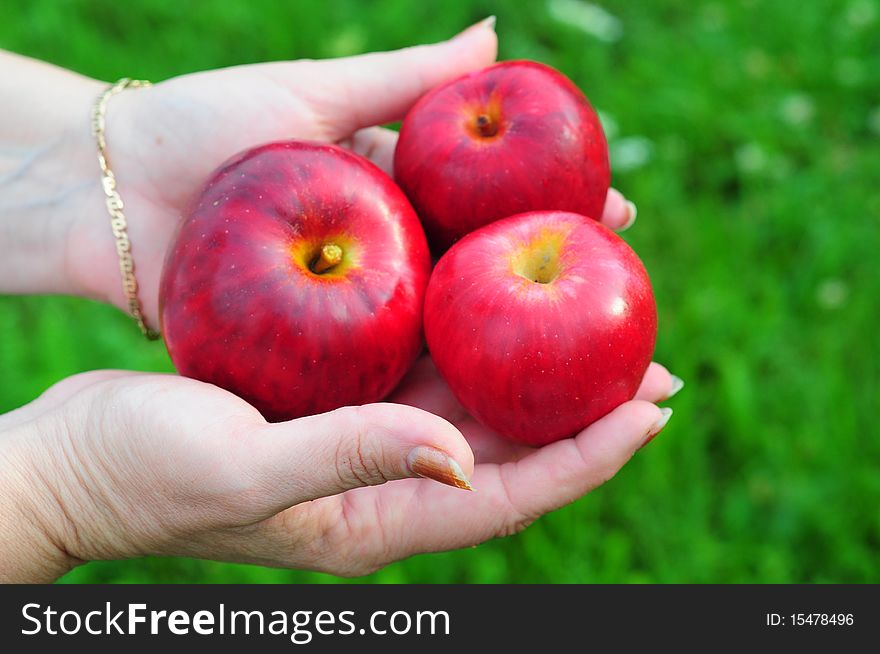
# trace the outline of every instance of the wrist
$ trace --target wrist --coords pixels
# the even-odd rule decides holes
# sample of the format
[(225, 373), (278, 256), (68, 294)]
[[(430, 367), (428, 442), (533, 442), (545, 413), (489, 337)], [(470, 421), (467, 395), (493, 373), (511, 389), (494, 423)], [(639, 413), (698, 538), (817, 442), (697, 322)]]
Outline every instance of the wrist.
[[(141, 100), (150, 89), (123, 87), (122, 91), (114, 90), (118, 85), (99, 84), (89, 99), (90, 111), (96, 108), (99, 97), (104, 96), (103, 107), (99, 112), (104, 122), (101, 132), (105, 149), (100, 151), (98, 133), (92, 133), (90, 119), (87, 143), (90, 196), (87, 210), (78, 215), (66, 241), (66, 259), (78, 294), (113, 305), (134, 316), (130, 297), (125, 290), (132, 282), (122, 270), (131, 270), (131, 257), (134, 257), (134, 279), (139, 287), (137, 294), (139, 310), (147, 314), (147, 326), (154, 328), (158, 326), (157, 293), (158, 279), (157, 260), (161, 266), (162, 256), (157, 256), (152, 246), (156, 240), (156, 233), (162, 234), (151, 221), (156, 209), (155, 196), (141, 190), (145, 167), (142, 162), (143, 132), (140, 128), (138, 115), (142, 107)], [(107, 162), (107, 169), (102, 168), (100, 160)], [(107, 196), (107, 187), (114, 192)]]
[(127, 89), (145, 88), (152, 85), (147, 81), (123, 78), (106, 89), (94, 103), (92, 118), (92, 133), (95, 138), (98, 162), (101, 170), (101, 184), (114, 239), (125, 302), (129, 314), (136, 322), (144, 336), (152, 341), (159, 335), (147, 325), (136, 276), (127, 219), (125, 215), (125, 205), (118, 191), (117, 173), (111, 167), (106, 140), (106, 111), (109, 100)]
[[(20, 425), (0, 432), (0, 583), (50, 583), (83, 562), (68, 551), (66, 545), (67, 537), (63, 532), (71, 529), (75, 531), (57, 493), (50, 486), (53, 482), (52, 475), (40, 470), (34, 463), (29, 443), (34, 441), (26, 427)], [(25, 424), (30, 427), (34, 421)]]

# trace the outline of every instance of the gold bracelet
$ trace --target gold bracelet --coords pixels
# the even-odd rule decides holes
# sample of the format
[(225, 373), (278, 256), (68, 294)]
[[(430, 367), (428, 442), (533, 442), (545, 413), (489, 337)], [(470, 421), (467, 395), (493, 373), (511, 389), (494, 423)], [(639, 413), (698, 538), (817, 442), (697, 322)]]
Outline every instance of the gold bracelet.
[(116, 188), (116, 178), (109, 164), (106, 150), (105, 131), (105, 118), (107, 103), (112, 96), (128, 88), (143, 88), (151, 85), (149, 81), (123, 78), (106, 89), (96, 100), (92, 112), (92, 134), (96, 138), (98, 160), (102, 175), (102, 185), (106, 199), (106, 206), (111, 218), (112, 231), (115, 238), (124, 295), (127, 301), (129, 312), (147, 339), (154, 340), (159, 338), (159, 333), (151, 329), (147, 325), (138, 294), (138, 285), (136, 280), (134, 263), (131, 251), (131, 244), (128, 234), (123, 202)]

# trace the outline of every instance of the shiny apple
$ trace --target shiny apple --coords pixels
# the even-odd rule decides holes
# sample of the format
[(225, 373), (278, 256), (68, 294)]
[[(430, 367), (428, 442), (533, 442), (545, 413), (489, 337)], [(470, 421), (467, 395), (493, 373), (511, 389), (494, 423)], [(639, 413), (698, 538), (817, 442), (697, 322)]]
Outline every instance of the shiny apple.
[(648, 276), (638, 256), (619, 236), (601, 224), (570, 212), (543, 211), (520, 214), (492, 223), (464, 237), (440, 259), (430, 279), (425, 303), (425, 330), (428, 347), (438, 369), (463, 407), (484, 425), (517, 442), (537, 446), (571, 436), (626, 401), (632, 399), (652, 358), (657, 328), (656, 306)]
[(218, 385), (243, 397), (271, 420), (281, 420), (379, 400), (394, 388), (422, 348), (422, 307), (431, 264), (425, 236), (410, 203), (391, 179), (366, 159), (336, 146), (292, 141), (264, 145), (237, 155), (214, 173), (176, 237), (165, 262), (160, 291), (162, 331), (173, 362), (181, 374)]
[(394, 177), (411, 200), (424, 225), (433, 250), (439, 254), (462, 236), (496, 219), (531, 210), (569, 210), (597, 220), (601, 217), (610, 182), (608, 150), (601, 124), (585, 96), (568, 78), (550, 67), (531, 61), (506, 61), (439, 86), (422, 97), (407, 114), (402, 125), (394, 159)]

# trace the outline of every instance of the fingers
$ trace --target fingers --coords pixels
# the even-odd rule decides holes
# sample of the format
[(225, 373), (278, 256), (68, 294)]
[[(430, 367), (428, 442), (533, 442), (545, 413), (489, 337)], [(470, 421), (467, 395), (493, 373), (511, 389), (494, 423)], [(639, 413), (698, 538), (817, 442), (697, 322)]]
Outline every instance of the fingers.
[[(542, 515), (569, 503), (610, 479), (643, 443), (662, 429), (671, 412), (646, 402), (634, 400), (622, 405), (575, 437), (554, 443), (537, 450), (518, 461), (499, 465), (479, 465), (474, 474), (474, 493), (457, 495), (439, 486), (420, 486), (416, 509), (387, 517), (386, 535), (393, 535), (403, 549), (395, 554), (395, 559), (417, 552), (435, 551), (472, 545), (497, 536), (515, 533)], [(387, 490), (401, 493), (407, 492), (403, 486)]]
[(519, 460), (501, 465), (478, 465), (474, 475), (475, 493), (465, 493), (425, 481), (412, 480), (296, 506), (260, 524), (259, 529), (249, 533), (255, 540), (243, 559), (240, 547), (235, 558), (279, 565), (302, 565), (348, 575), (364, 574), (388, 562), (421, 552), (439, 551), (477, 544), (491, 538), (517, 532), (543, 514), (571, 502), (611, 478), (633, 452), (662, 429), (672, 412), (643, 401), (629, 401), (573, 438), (555, 443), (538, 450), (522, 449)]
[(244, 466), (257, 488), (255, 500), (262, 514), (266, 517), (292, 505), (360, 487), (378, 485), (390, 480), (412, 477), (427, 477), (451, 486), (466, 488), (473, 469), (473, 454), (459, 431), (443, 419), (413, 407), (387, 403), (342, 409), (285, 423), (269, 425), (247, 439)]
[(640, 447), (663, 429), (672, 411), (641, 400), (634, 400), (624, 404), (588, 427), (575, 437), (548, 445), (510, 467), (502, 467), (499, 473), (510, 492), (511, 511), (533, 519), (545, 513), (565, 505), (612, 478)]
[[(316, 81), (316, 86), (308, 99), (320, 115), (343, 136), (361, 128), (388, 123), (401, 119), (410, 106), (423, 94), (439, 84), (471, 71), (486, 67), (494, 62), (497, 54), (497, 40), (494, 30), (494, 22), (482, 21), (449, 40), (437, 44), (417, 46), (389, 52), (368, 54), (346, 58), (313, 62), (312, 76)], [(310, 92), (300, 88), (297, 92)]]
[[(467, 415), (465, 411), (438, 372), (429, 355), (424, 355), (417, 362), (391, 397), (390, 401), (417, 407), (453, 422), (464, 435), (472, 449), (477, 463), (499, 463), (521, 459), (534, 449), (523, 446), (502, 438)], [(651, 363), (634, 398), (651, 402), (659, 402), (670, 398), (684, 386), (682, 380), (668, 372), (665, 367), (657, 363)]]
[(634, 398), (651, 402), (660, 402), (671, 398), (683, 388), (684, 384), (683, 380), (676, 376), (671, 374), (665, 367), (653, 361), (647, 371)]
[(625, 199), (621, 193), (615, 189), (609, 189), (601, 221), (606, 226), (617, 231), (624, 231), (632, 226), (636, 220), (637, 212), (635, 204)]
[(365, 157), (371, 161), (390, 176), (393, 176), (393, 158), (398, 136), (397, 132), (383, 127), (371, 127), (359, 130), (349, 137), (338, 142), (339, 145)]

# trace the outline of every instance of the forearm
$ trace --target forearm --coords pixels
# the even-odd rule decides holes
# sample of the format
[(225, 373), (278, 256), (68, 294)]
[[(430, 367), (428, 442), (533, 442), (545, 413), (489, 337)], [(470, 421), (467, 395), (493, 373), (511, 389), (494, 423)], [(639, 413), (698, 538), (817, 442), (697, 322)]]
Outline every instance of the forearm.
[(90, 110), (93, 100), (101, 91), (102, 83), (38, 61), (0, 51), (0, 115), (4, 116), (0, 124), (0, 293), (83, 293), (77, 272), (72, 269), (72, 232), (90, 216), (104, 211), (97, 162), (90, 132)]

